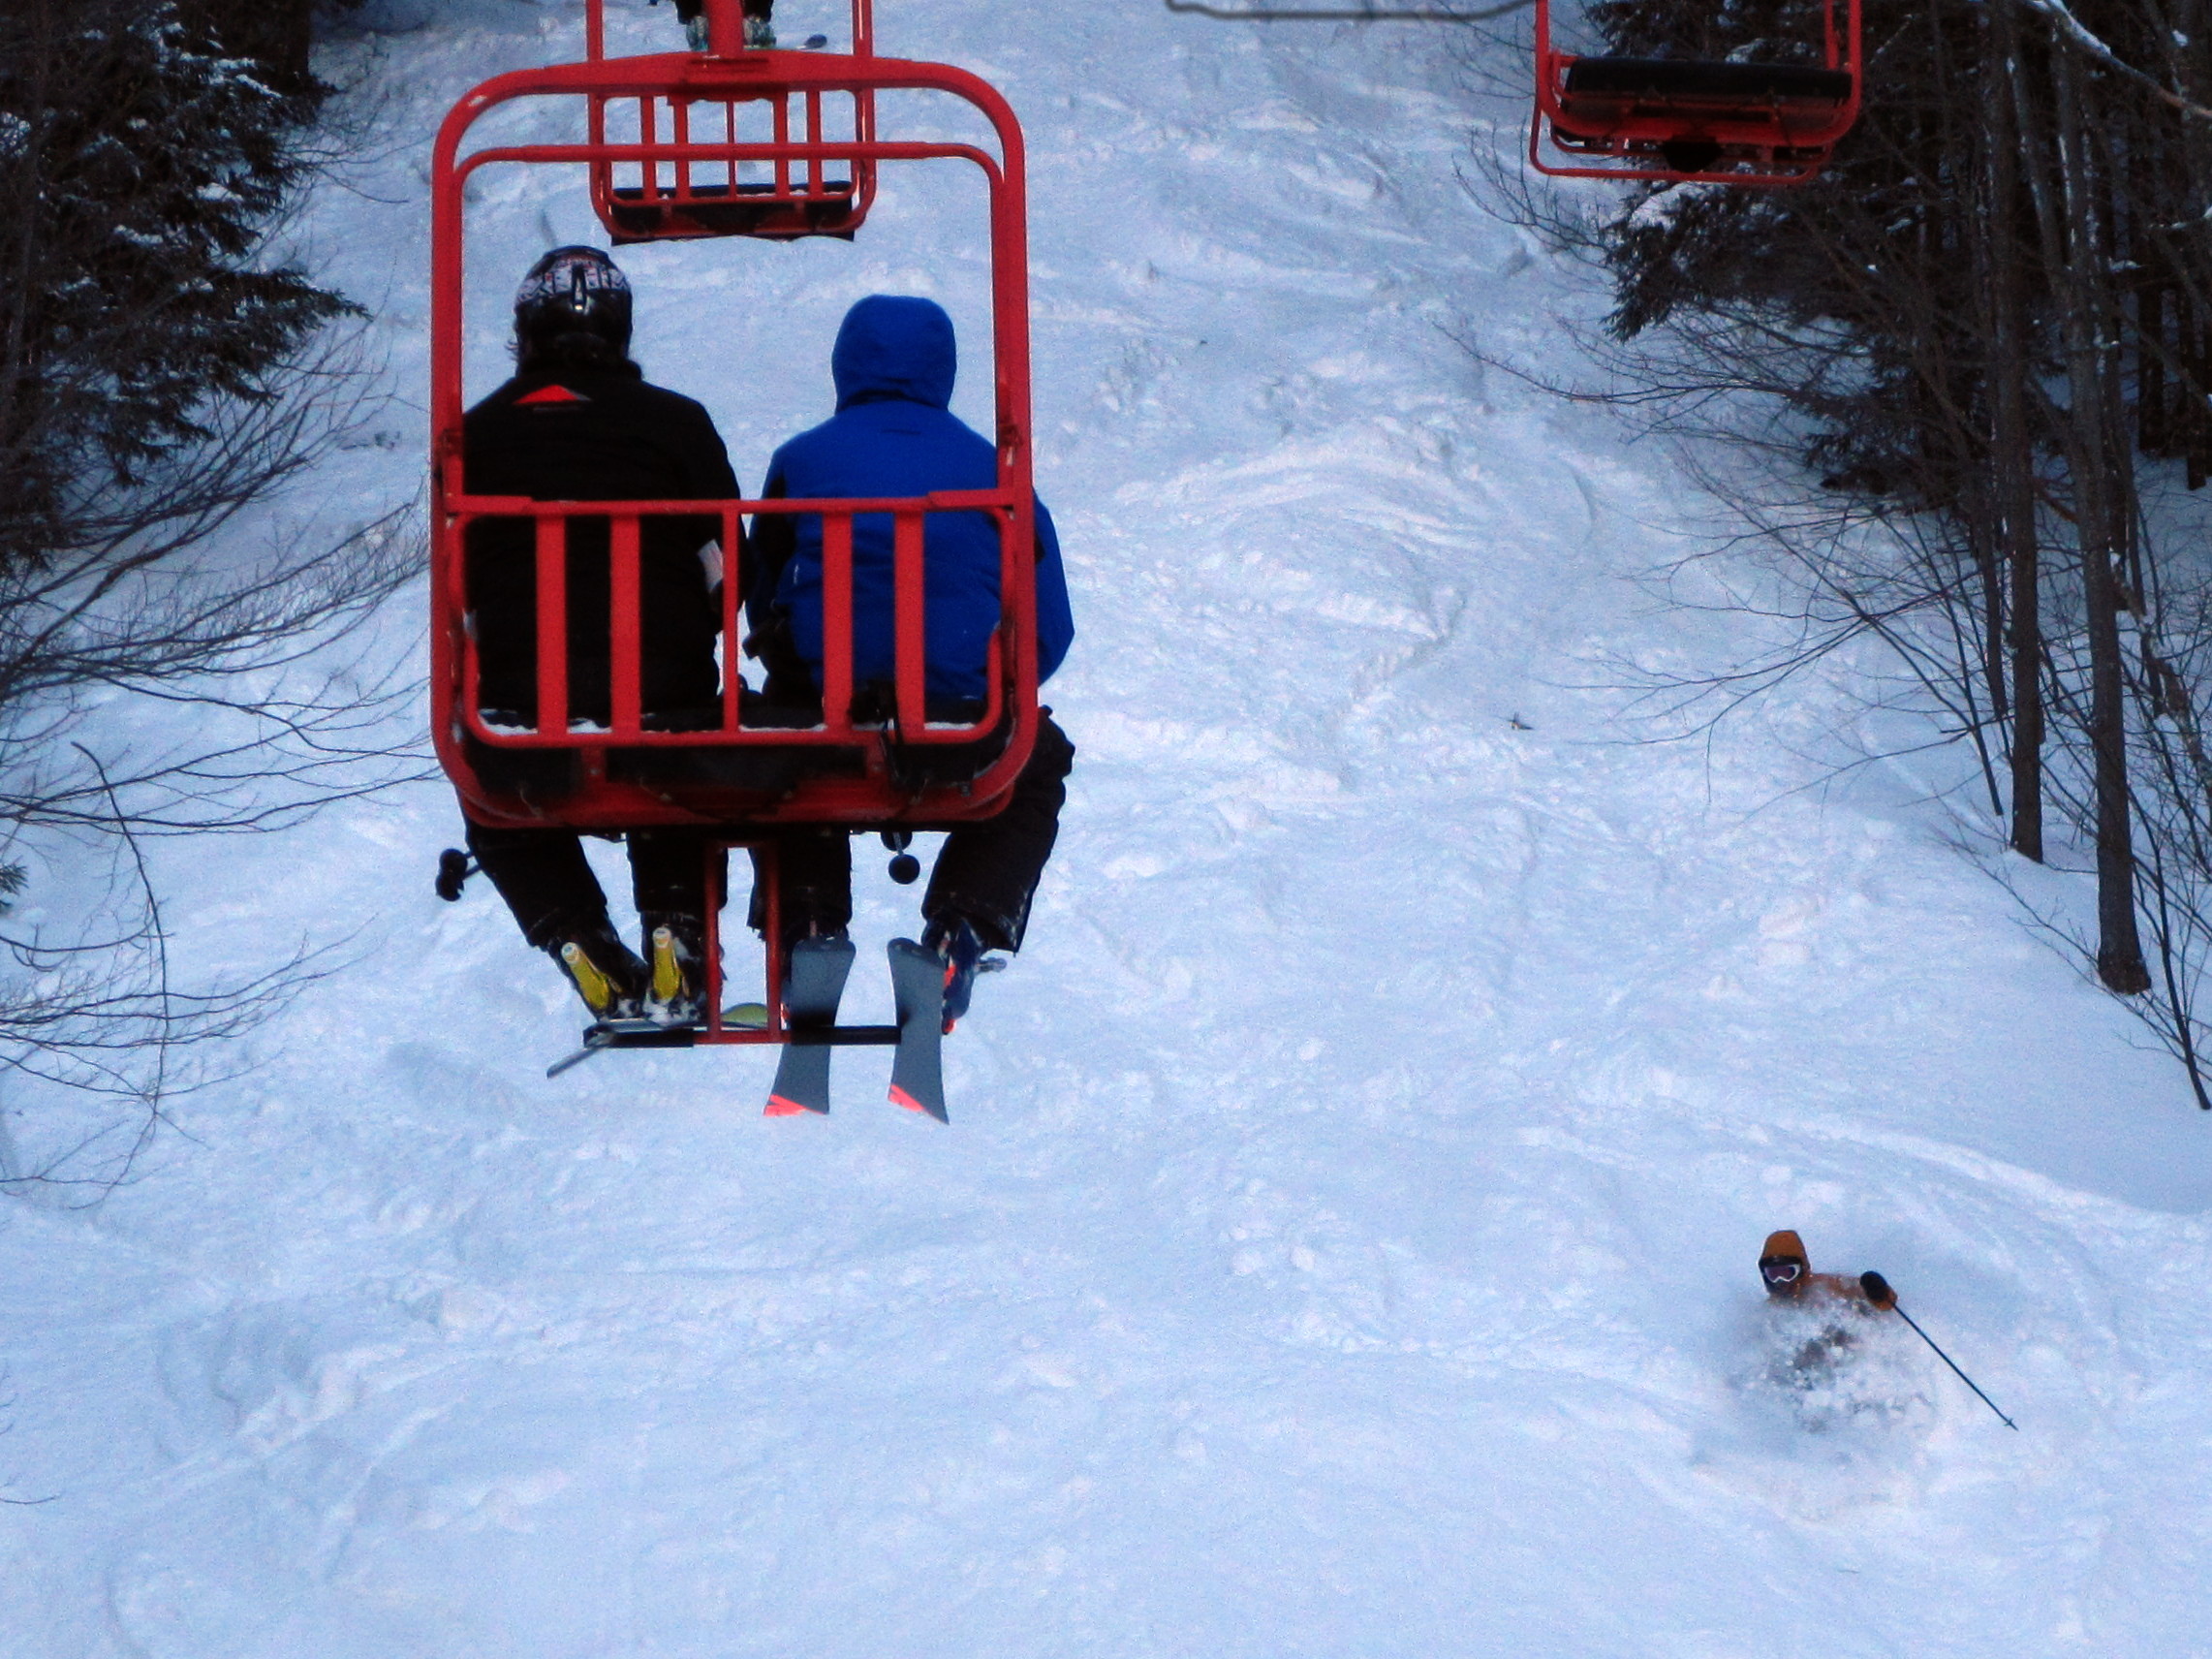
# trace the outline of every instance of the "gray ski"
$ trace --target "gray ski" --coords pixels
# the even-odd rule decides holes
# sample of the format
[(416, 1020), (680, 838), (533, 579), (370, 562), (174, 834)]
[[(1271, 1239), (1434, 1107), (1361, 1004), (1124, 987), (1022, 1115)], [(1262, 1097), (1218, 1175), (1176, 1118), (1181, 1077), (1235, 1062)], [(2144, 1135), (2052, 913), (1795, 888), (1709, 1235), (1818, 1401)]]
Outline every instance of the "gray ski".
[(845, 938), (808, 938), (794, 944), (783, 989), (785, 1014), (792, 1037), (784, 1044), (765, 1113), (772, 1116), (828, 1112), (831, 1047), (799, 1042), (801, 1035), (834, 1026), (843, 988), (857, 953), (853, 944)]
[(545, 1075), (548, 1079), (558, 1077), (611, 1046), (610, 1039), (595, 1030), (586, 1034), (583, 1046), (547, 1068)]
[(895, 939), (888, 946), (899, 1034), (889, 1090), (890, 1102), (908, 1110), (925, 1112), (942, 1122), (950, 1122), (944, 1097), (941, 1058), (945, 962), (936, 953), (907, 939)]

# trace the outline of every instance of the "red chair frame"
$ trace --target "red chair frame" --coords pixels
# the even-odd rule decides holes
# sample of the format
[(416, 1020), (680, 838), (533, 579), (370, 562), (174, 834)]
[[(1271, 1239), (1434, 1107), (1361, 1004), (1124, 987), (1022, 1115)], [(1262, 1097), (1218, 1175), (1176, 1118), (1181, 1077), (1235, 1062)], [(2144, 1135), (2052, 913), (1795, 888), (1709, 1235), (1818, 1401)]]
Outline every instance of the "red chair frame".
[[(1005, 98), (976, 75), (951, 66), (865, 55), (764, 50), (597, 59), (497, 76), (464, 95), (440, 127), (432, 169), (430, 716), (437, 754), (474, 821), (496, 827), (561, 827), (586, 831), (667, 826), (704, 827), (728, 847), (758, 843), (763, 830), (789, 824), (941, 828), (994, 815), (1031, 755), (1039, 724), (1024, 156), (1021, 129)], [(464, 190), (483, 167), (758, 162), (787, 170), (961, 159), (981, 169), (988, 189), (998, 473), (993, 487), (886, 500), (558, 501), (468, 494), (462, 473)], [(615, 100), (695, 95), (708, 100), (865, 98), (885, 90), (941, 91), (980, 110), (991, 126), (999, 153), (959, 141), (827, 139), (815, 130), (752, 141), (670, 135), (630, 142), (522, 143), (462, 149), (473, 125), (489, 111), (524, 99)], [(735, 579), (741, 517), (761, 514), (820, 516), (824, 532), (824, 694), (822, 718), (804, 730), (746, 725), (739, 677), (742, 603)], [(725, 559), (721, 639), (725, 680), (718, 727), (704, 731), (654, 730), (641, 707), (639, 566), (641, 523), (658, 516), (719, 516)], [(971, 723), (931, 721), (924, 702), (923, 544), (928, 514), (981, 511), (997, 521), (1001, 545), (1000, 623), (989, 649), (987, 707)], [(483, 517), (527, 518), (536, 526), (539, 727), (520, 730), (487, 724), (476, 703), (480, 667), (467, 620), (465, 542), (468, 525)], [(566, 522), (581, 516), (608, 522), (611, 716), (608, 726), (571, 730), (566, 657)], [(881, 727), (854, 720), (852, 708), (853, 519), (859, 514), (888, 515), (893, 522), (895, 721)], [(745, 789), (675, 788), (608, 773), (615, 751), (845, 751), (849, 775), (808, 776), (772, 800)], [(485, 781), (471, 752), (573, 754), (580, 786), (546, 804)], [(966, 783), (902, 784), (895, 749), (979, 742), (1003, 729), (1007, 740), (996, 758)], [(719, 963), (712, 969), (710, 1024), (702, 1031), (670, 1031), (670, 1044), (787, 1042), (771, 952), (767, 1030), (723, 1026)], [(739, 0), (707, 0), (718, 44), (739, 37)], [(808, 1041), (882, 1042), (886, 1034), (865, 1029)]]
[[(1824, 16), (1825, 68), (1850, 76), (1849, 95), (1836, 105), (1761, 101), (1707, 91), (1578, 98), (1568, 84), (1574, 64), (1606, 60), (1555, 50), (1550, 42), (1550, 0), (1536, 0), (1536, 112), (1529, 134), (1529, 162), (1538, 172), (1560, 176), (1777, 187), (1803, 183), (1818, 175), (1859, 116), (1862, 86), (1862, 0), (1845, 0), (1846, 22), (1837, 28), (1837, 0), (1826, 0)], [(1729, 168), (1688, 170), (1650, 163), (1667, 145), (1687, 141), (1715, 143)], [(1628, 165), (1560, 164), (1542, 155), (1541, 138), (1567, 154), (1615, 157)], [(1723, 68), (1684, 63), (1681, 69)], [(1725, 66), (1729, 70), (1775, 66)]]

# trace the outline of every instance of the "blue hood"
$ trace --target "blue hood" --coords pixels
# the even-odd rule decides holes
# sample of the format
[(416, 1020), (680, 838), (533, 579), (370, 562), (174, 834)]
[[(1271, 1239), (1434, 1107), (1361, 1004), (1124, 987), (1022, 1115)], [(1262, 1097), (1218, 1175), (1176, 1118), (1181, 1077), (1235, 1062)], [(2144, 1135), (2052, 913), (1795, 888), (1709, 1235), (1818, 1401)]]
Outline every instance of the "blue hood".
[(897, 398), (945, 410), (949, 405), (956, 375), (956, 346), (952, 321), (941, 306), (927, 298), (876, 295), (857, 301), (846, 315), (834, 345), (831, 367), (839, 411), (862, 402)]

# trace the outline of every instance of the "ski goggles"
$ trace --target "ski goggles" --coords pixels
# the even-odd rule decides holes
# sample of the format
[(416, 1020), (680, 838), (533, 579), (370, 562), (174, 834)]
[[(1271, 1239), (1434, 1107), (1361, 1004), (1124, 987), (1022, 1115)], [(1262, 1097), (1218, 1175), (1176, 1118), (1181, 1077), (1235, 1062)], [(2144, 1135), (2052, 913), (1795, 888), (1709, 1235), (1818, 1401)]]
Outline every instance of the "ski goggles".
[(1779, 1286), (1794, 1283), (1804, 1273), (1804, 1264), (1792, 1258), (1781, 1257), (1760, 1258), (1759, 1268), (1766, 1284)]

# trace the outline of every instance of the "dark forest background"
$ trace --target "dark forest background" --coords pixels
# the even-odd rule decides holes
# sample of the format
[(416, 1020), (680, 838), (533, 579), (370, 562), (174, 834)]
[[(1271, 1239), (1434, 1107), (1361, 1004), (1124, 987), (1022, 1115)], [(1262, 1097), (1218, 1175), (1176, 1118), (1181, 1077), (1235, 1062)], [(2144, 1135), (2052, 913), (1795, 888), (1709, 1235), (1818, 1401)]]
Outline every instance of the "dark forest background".
[(279, 943), (265, 973), (215, 984), (171, 958), (152, 843), (162, 836), (267, 829), (392, 775), (389, 715), (404, 691), (366, 670), (351, 641), (360, 621), (417, 570), (421, 553), (405, 503), (374, 521), (317, 531), (277, 512), (288, 489), (359, 428), (382, 395), (350, 300), (321, 286), (290, 250), (290, 212), (304, 184), (342, 160), (343, 138), (319, 123), (329, 92), (309, 70), (313, 10), (302, 0), (6, 0), (0, 21), (0, 1186), (81, 1184), (96, 1194), (126, 1174), (174, 1092), (209, 1072), (193, 1058), (248, 1030), (313, 971), (314, 954)]
[[(2095, 930), (2069, 933), (2104, 987), (2131, 1001), (2184, 1063), (2198, 1103), (2208, 1108), (2197, 989), (2212, 943), (2212, 765), (2202, 732), (2212, 682), (2212, 564), (2192, 497), (2212, 473), (2212, 5), (2202, 0), (1866, 0), (1863, 117), (1819, 181), (1790, 190), (1647, 183), (1601, 215), (1527, 198), (1544, 227), (1604, 264), (1614, 286), (1604, 357), (1680, 431), (1770, 454), (1773, 488), (1737, 493), (1751, 525), (1787, 573), (1789, 646), (1702, 682), (1731, 704), (1854, 642), (1879, 639), (1948, 736), (1974, 746), (1987, 798), (2013, 854), (2035, 862), (2079, 861), (2096, 878)], [(1818, 61), (1823, 9), (1800, 0), (1734, 0), (1715, 8), (1604, 0), (1588, 16), (1609, 51), (1624, 55)], [(1738, 392), (1790, 418), (1752, 425), (1719, 412), (1742, 405)]]

